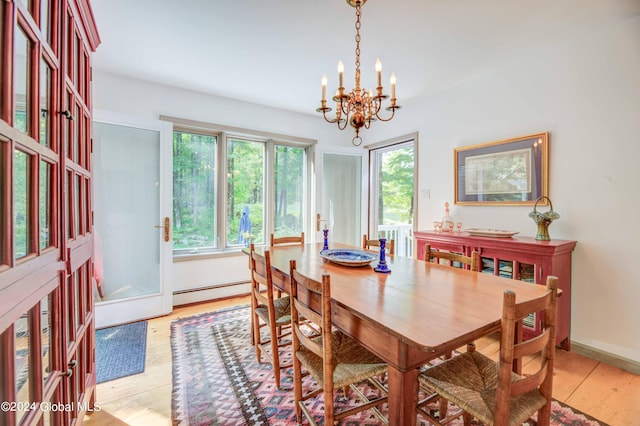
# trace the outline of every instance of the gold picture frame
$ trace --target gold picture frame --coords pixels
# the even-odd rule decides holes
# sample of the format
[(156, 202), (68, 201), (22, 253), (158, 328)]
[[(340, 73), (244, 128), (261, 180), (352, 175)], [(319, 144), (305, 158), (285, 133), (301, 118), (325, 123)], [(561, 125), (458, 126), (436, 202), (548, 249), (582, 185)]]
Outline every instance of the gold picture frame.
[(549, 135), (547, 131), (530, 135), (492, 142), (467, 146), (454, 149), (455, 191), (455, 204), (464, 205), (534, 205), (537, 199), (543, 196), (548, 197), (548, 153)]

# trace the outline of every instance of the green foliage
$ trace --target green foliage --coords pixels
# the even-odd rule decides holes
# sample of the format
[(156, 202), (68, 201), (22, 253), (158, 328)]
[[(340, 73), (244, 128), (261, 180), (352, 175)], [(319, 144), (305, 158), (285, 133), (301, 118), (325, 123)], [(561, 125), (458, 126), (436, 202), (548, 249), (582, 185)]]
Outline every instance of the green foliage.
[(264, 237), (262, 233), (264, 212), (264, 157), (265, 148), (263, 143), (238, 140), (229, 140), (227, 147), (227, 221), (228, 228), (227, 241), (229, 245), (236, 244), (238, 239), (240, 218), (244, 205), (249, 205), (253, 241), (261, 242)]
[[(184, 249), (206, 247), (215, 247), (216, 237), (215, 203), (223, 200), (215, 195), (217, 174), (215, 169), (216, 137), (176, 131), (174, 135), (174, 249)], [(249, 207), (251, 226), (251, 241), (258, 243), (266, 242), (264, 218), (267, 201), (264, 197), (265, 161), (265, 143), (231, 138), (227, 144), (226, 208), (227, 214), (226, 240), (228, 245), (238, 245), (240, 219), (244, 205)], [(276, 235), (290, 235), (300, 233), (304, 227), (302, 222), (305, 198), (305, 148), (276, 145), (274, 164), (274, 226)]]
[(173, 189), (174, 193), (173, 202), (173, 233), (174, 249), (187, 248), (214, 247), (216, 239), (215, 214), (216, 185), (215, 178), (215, 158), (217, 137), (213, 136), (181, 132), (174, 132), (173, 143)]
[(295, 235), (299, 234), (304, 228), (303, 223), (304, 199), (305, 151), (303, 148), (278, 145), (275, 151), (275, 181), (274, 232), (275, 236)]
[(29, 155), (21, 151), (15, 150), (14, 153), (13, 174), (14, 212), (14, 258), (19, 258), (28, 254), (28, 226), (29, 222), (28, 218), (29, 210), (28, 202), (29, 180)]
[(382, 163), (380, 169), (380, 204), (381, 208), (379, 220), (381, 224), (385, 225), (400, 224), (407, 224), (412, 223), (413, 217), (414, 171), (414, 147), (406, 147), (382, 154)]

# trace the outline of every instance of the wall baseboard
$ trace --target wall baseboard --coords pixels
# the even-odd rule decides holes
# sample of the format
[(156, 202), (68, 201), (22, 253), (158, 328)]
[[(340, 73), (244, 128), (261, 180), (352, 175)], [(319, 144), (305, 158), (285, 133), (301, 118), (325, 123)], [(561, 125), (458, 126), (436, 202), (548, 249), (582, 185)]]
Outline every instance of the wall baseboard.
[(230, 283), (219, 285), (215, 285), (193, 289), (177, 291), (173, 293), (173, 306), (185, 305), (213, 300), (216, 299), (223, 299), (238, 296), (248, 295), (251, 291), (251, 282), (241, 281), (243, 282)]
[(617, 355), (588, 346), (577, 342), (571, 341), (571, 350), (576, 353), (604, 363), (610, 366), (630, 372), (637, 375), (640, 375), (640, 362), (621, 357)]

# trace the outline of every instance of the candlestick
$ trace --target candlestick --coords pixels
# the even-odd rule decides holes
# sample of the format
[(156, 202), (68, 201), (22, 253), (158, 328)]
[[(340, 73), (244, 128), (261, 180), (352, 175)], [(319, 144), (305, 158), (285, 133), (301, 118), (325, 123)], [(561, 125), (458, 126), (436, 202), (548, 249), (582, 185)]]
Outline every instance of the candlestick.
[(338, 64), (339, 80), (339, 87), (344, 87), (343, 84), (343, 78), (344, 66), (341, 60), (340, 60)]
[(388, 273), (392, 271), (389, 268), (386, 263), (385, 255), (386, 247), (386, 240), (385, 238), (381, 238), (380, 240), (379, 238), (380, 246), (380, 254), (379, 263), (374, 267), (374, 271), (384, 273)]
[(329, 231), (326, 227), (324, 230), (323, 228), (323, 233), (324, 237), (323, 242), (323, 250), (328, 250), (328, 233)]

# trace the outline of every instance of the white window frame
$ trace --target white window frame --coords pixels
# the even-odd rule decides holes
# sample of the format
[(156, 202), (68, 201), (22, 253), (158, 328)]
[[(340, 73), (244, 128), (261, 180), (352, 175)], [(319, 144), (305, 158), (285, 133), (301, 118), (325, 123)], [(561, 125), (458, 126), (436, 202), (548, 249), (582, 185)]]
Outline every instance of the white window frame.
[[(412, 145), (414, 150), (414, 180), (413, 203), (414, 208), (412, 220), (413, 226), (412, 232), (416, 230), (417, 218), (419, 217), (418, 204), (418, 182), (419, 152), (418, 133), (416, 132), (364, 146), (369, 152), (369, 178), (368, 187), (369, 200), (368, 205), (369, 209), (367, 231), (368, 235), (376, 235), (379, 224), (378, 215), (379, 200), (378, 185), (375, 181), (378, 169), (377, 154), (381, 152), (391, 151), (405, 146)], [(412, 253), (415, 253), (415, 240), (413, 246)]]
[(173, 250), (174, 260), (188, 260), (197, 258), (217, 257), (239, 252), (242, 248), (238, 245), (230, 245), (227, 239), (226, 231), (227, 223), (227, 173), (228, 169), (227, 154), (227, 146), (230, 139), (245, 140), (251, 142), (265, 143), (264, 212), (265, 234), (263, 244), (268, 244), (269, 235), (274, 232), (274, 176), (275, 146), (291, 146), (305, 149), (305, 159), (303, 229), (306, 235), (311, 235), (312, 228), (313, 206), (314, 160), (316, 140), (258, 131), (161, 115), (160, 119), (172, 122), (174, 126), (174, 131), (192, 132), (216, 137), (216, 167), (217, 173), (216, 180), (217, 196), (215, 201), (216, 215), (216, 248), (186, 249)]

